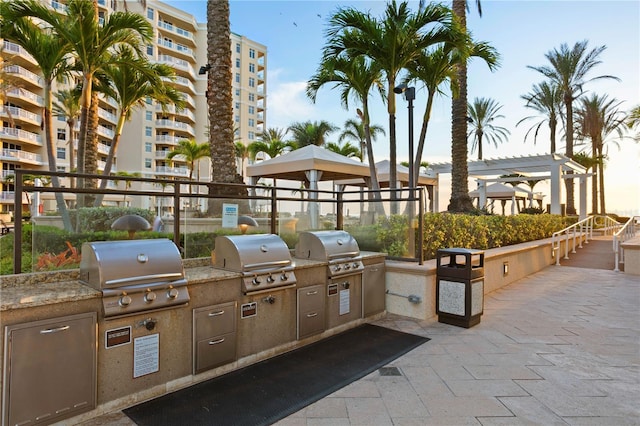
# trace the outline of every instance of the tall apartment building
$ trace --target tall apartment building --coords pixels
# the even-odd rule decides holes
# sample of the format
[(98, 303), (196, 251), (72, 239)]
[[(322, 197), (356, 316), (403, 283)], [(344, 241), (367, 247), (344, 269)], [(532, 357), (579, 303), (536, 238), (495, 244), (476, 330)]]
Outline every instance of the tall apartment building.
[[(179, 157), (169, 160), (166, 156), (184, 139), (192, 139), (200, 143), (208, 141), (208, 124), (206, 97), (207, 73), (216, 71), (207, 69), (207, 34), (206, 23), (198, 23), (194, 16), (162, 2), (149, 0), (145, 2), (127, 2), (127, 10), (144, 15), (154, 28), (154, 42), (146, 47), (148, 58), (152, 61), (168, 64), (175, 69), (177, 77), (174, 84), (185, 97), (186, 107), (179, 111), (173, 108), (163, 112), (160, 106), (149, 98), (143, 108), (136, 109), (124, 127), (112, 172), (125, 171), (150, 178), (185, 179), (189, 177), (189, 165)], [(13, 183), (11, 177), (13, 169), (48, 170), (47, 160), (41, 127), (42, 83), (37, 63), (19, 46), (4, 39), (2, 55), (9, 65), (5, 67), (5, 72), (16, 84), (7, 91), (5, 103), (0, 110), (2, 120), (0, 162), (2, 173), (0, 181), (0, 212), (6, 220), (13, 208)], [(266, 127), (266, 71), (267, 47), (232, 32), (231, 37), (234, 124), (237, 140), (247, 144), (252, 143)], [(103, 168), (116, 127), (118, 110), (116, 103), (102, 96), (99, 113), (99, 169)], [(54, 137), (57, 141), (57, 166), (60, 171), (71, 171), (69, 140), (71, 136), (64, 117), (54, 117)], [(98, 0), (100, 20), (115, 10), (124, 10), (123, 0)], [(135, 202), (141, 208), (155, 208), (158, 203), (162, 204), (165, 212), (171, 212), (170, 202), (157, 197)], [(202, 181), (209, 181), (210, 167), (208, 159), (203, 159), (194, 173)], [(40, 0), (54, 9), (65, 14), (65, 1)], [(119, 201), (107, 199), (106, 204)]]

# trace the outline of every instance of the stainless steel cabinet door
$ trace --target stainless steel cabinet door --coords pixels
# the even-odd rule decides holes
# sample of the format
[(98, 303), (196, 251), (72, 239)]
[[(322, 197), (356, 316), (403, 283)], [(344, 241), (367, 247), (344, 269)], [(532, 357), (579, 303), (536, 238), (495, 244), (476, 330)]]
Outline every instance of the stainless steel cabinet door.
[(49, 423), (74, 416), (82, 412), (91, 410), (96, 407), (97, 317), (95, 312), (8, 326), (5, 329), (4, 404), (5, 409), (3, 423), (8, 425)]

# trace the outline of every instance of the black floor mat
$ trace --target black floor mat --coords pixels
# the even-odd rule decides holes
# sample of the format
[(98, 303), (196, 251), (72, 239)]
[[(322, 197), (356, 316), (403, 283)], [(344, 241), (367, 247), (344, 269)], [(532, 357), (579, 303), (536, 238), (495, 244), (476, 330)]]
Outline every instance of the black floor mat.
[(374, 371), (430, 339), (373, 325), (366, 324), (321, 341), (172, 393), (124, 410), (125, 414), (140, 426), (182, 425), (269, 425), (293, 413)]

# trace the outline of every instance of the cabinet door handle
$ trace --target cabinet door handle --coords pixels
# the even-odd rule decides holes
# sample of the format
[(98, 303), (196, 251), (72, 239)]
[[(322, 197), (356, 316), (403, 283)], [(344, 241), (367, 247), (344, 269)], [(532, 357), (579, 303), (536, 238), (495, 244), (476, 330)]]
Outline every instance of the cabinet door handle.
[(211, 317), (223, 315), (226, 312), (223, 310), (215, 312), (213, 312), (209, 313), (208, 316)]
[(210, 345), (214, 345), (222, 343), (225, 341), (225, 338), (220, 338), (220, 339), (212, 341), (209, 341), (208, 344)]
[(315, 313), (311, 313), (306, 315), (308, 319), (309, 318), (316, 317), (318, 314), (316, 311)]
[(318, 293), (317, 289), (316, 291), (312, 291), (305, 293), (309, 296), (313, 295), (317, 295)]
[(40, 334), (47, 334), (65, 331), (69, 329), (71, 327), (68, 325), (64, 326), (61, 326), (53, 328), (46, 329), (40, 330)]

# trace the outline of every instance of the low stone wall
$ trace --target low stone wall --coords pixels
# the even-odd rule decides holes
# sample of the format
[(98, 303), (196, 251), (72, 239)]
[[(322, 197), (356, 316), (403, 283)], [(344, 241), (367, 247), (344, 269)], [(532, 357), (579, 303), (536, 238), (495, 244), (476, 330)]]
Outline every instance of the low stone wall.
[(621, 244), (621, 246), (624, 251), (624, 272), (627, 274), (636, 275), (640, 275), (640, 235), (639, 237), (635, 237)]
[[(436, 260), (432, 259), (421, 264), (386, 260), (386, 306), (387, 312), (423, 320), (436, 319)], [(484, 292), (487, 294), (536, 272), (556, 262), (552, 252), (551, 238), (526, 243), (486, 250), (484, 261)], [(409, 300), (409, 296), (418, 296), (410, 298), (421, 302), (413, 303)], [(569, 250), (573, 249), (573, 241), (569, 240)], [(564, 253), (564, 242), (559, 253)], [(504, 274), (506, 263), (508, 272)]]

